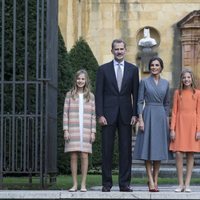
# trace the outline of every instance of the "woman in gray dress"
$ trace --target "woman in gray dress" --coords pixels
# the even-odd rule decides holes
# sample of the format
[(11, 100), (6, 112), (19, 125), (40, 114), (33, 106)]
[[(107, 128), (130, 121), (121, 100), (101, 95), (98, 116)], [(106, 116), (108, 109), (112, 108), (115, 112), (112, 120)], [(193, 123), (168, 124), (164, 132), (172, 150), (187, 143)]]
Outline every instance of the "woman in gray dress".
[(139, 124), (139, 128), (137, 136), (136, 141), (133, 157), (133, 159), (144, 160), (145, 162), (146, 171), (148, 178), (148, 186), (150, 192), (158, 192), (158, 177), (161, 160), (167, 160), (172, 158), (172, 154), (170, 154), (168, 146), (169, 142), (169, 121), (168, 117), (169, 113), (169, 82), (161, 77), (160, 74), (163, 69), (163, 63), (162, 59), (158, 57), (153, 57), (149, 62), (150, 76), (141, 80), (139, 88), (138, 105)]

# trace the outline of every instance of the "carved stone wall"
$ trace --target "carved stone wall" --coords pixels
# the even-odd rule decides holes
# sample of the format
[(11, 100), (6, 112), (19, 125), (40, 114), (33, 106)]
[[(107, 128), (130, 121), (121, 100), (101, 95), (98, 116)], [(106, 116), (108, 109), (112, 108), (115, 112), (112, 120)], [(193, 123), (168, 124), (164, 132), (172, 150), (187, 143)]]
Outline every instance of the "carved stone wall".
[(182, 68), (190, 68), (194, 73), (197, 80), (198, 87), (200, 87), (200, 10), (196, 11), (194, 11), (189, 14), (185, 17), (178, 23), (178, 27), (180, 28), (181, 32), (181, 36), (182, 54)]

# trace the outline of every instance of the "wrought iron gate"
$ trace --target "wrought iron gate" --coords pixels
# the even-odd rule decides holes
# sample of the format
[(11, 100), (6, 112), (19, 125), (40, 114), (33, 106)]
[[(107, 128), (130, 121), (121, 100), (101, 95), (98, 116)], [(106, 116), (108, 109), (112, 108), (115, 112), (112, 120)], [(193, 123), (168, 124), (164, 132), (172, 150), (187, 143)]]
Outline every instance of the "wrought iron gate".
[(0, 186), (3, 187), (3, 179), (5, 174), (36, 175), (40, 177), (41, 186), (46, 186), (48, 175), (56, 174), (57, 170), (56, 162), (57, 160), (57, 121), (57, 33), (57, 11), (58, 4), (57, 0), (1, 0), (0, 9), (0, 42), (1, 54), (0, 61), (1, 65), (0, 74), (0, 145)]

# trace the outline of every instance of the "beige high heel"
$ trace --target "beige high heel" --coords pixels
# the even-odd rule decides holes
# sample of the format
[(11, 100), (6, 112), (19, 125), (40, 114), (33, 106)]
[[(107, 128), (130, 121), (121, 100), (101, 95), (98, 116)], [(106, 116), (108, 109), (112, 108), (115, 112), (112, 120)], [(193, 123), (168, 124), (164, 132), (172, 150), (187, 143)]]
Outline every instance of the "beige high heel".
[(184, 186), (179, 185), (174, 191), (177, 192), (184, 192), (184, 188), (185, 190)]
[(77, 192), (77, 188), (71, 187), (73, 188), (71, 188), (67, 191), (72, 192)]
[(192, 191), (189, 186), (185, 186), (185, 187), (184, 191), (188, 193), (192, 192)]
[(86, 188), (82, 188), (81, 187), (80, 192), (87, 192), (87, 189)]

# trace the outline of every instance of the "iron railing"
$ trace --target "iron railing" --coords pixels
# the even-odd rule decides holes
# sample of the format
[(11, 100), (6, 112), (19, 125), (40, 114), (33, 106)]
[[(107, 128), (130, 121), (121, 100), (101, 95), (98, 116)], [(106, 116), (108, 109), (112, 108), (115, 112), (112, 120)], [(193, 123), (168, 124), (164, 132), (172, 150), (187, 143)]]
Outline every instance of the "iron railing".
[[(57, 11), (58, 4), (57, 0), (1, 0), (1, 23), (0, 41), (1, 55), (0, 60), (1, 64), (0, 79), (0, 138), (0, 187), (3, 187), (3, 179), (5, 174), (29, 175), (30, 178), (33, 175), (39, 175), (41, 186), (46, 186), (48, 175), (55, 177), (57, 170), (56, 162), (57, 158), (57, 122), (57, 51)], [(20, 32), (23, 32), (23, 39), (22, 40)]]

